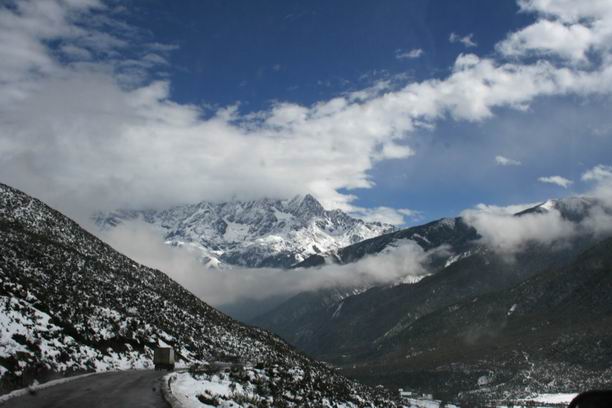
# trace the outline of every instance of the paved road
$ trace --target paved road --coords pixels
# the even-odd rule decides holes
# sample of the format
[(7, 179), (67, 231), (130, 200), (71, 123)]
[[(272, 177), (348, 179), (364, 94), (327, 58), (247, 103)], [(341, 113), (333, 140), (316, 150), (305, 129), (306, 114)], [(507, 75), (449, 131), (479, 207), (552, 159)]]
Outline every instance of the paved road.
[(134, 370), (128, 371), (99, 374), (83, 378), (37, 391), (35, 395), (28, 395), (9, 400), (2, 408), (87, 408), (168, 408), (169, 406), (162, 397), (160, 388), (161, 378), (167, 372), (150, 370)]

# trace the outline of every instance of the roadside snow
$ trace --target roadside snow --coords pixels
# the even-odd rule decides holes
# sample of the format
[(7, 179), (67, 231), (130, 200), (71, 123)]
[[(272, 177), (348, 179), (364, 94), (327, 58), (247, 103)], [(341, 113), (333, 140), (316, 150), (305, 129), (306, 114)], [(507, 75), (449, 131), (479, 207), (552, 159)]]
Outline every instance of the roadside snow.
[(416, 398), (404, 397), (402, 400), (405, 408), (450, 408), (455, 407), (454, 405), (444, 404), (438, 400), (434, 400), (423, 398)]
[[(169, 377), (172, 398), (177, 400), (178, 404), (184, 408), (245, 408), (255, 406), (281, 406), (288, 407), (315, 406), (323, 408), (357, 408), (356, 403), (335, 399), (331, 399), (318, 392), (313, 393), (312, 382), (313, 378), (303, 370), (297, 367), (285, 370), (277, 366), (264, 369), (259, 369), (248, 366), (244, 366), (236, 371), (226, 368), (214, 373), (207, 374), (203, 372), (193, 374), (188, 372), (176, 373)], [(271, 392), (274, 388), (283, 391), (278, 393)], [(280, 383), (283, 378), (288, 382)]]
[[(222, 374), (218, 375), (214, 375), (207, 379), (195, 379), (190, 373), (178, 373), (171, 385), (173, 395), (184, 408), (205, 408), (229, 407), (238, 408), (243, 406), (232, 400), (232, 396), (238, 393), (245, 394), (244, 388), (239, 384), (233, 382), (227, 378)], [(202, 396), (211, 401), (215, 400), (218, 402), (213, 405), (202, 402), (197, 396)]]
[(531, 401), (540, 403), (557, 404), (569, 404), (579, 393), (544, 393), (542, 394), (538, 394), (532, 397), (526, 398), (525, 401), (527, 402)]
[[(61, 373), (79, 371), (92, 371), (103, 372), (120, 369), (140, 369), (152, 367), (152, 362), (149, 356), (143, 353), (135, 351), (129, 351), (118, 353), (109, 349), (104, 353), (87, 345), (79, 344), (74, 337), (65, 334), (62, 328), (53, 323), (50, 315), (38, 309), (25, 300), (7, 296), (0, 296), (0, 357), (9, 360), (13, 356), (19, 355), (19, 364), (15, 367), (0, 365), (0, 377), (12, 372), (16, 376), (22, 375), (22, 369), (31, 361), (38, 361), (54, 371)], [(89, 323), (101, 338), (108, 338), (108, 329), (96, 319), (90, 318)], [(108, 309), (97, 308), (98, 313), (115, 318), (117, 313)]]

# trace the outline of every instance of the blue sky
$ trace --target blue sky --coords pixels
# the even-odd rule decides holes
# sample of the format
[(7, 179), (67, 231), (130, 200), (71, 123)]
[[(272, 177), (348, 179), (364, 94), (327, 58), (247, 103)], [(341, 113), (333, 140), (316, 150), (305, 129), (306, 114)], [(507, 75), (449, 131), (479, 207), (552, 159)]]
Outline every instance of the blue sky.
[[(467, 50), (461, 42), (449, 42), (451, 32), (463, 36), (471, 34), (476, 45), (467, 49), (479, 55), (495, 54), (495, 45), (509, 33), (533, 22), (534, 16), (520, 12), (515, 0), (494, 1), (448, 1), (397, 1), (379, 2), (329, 1), (306, 2), (299, 1), (233, 2), (188, 1), (177, 3), (142, 1), (133, 15), (134, 23), (151, 31), (156, 41), (180, 46), (173, 54), (169, 73), (172, 81), (171, 97), (179, 102), (222, 106), (239, 102), (242, 112), (263, 110), (278, 100), (308, 105), (368, 86), (380, 79), (391, 79), (399, 84), (448, 76), (457, 55)], [(604, 143), (605, 149), (582, 146), (587, 118), (566, 120), (568, 111), (579, 118), (602, 108), (601, 100), (584, 107), (580, 102), (557, 99), (538, 102), (531, 112), (498, 111), (496, 119), (478, 125), (450, 120), (439, 123), (434, 131), (427, 131), (419, 141), (420, 149), (416, 157), (380, 163), (370, 173), (377, 186), (358, 192), (357, 204), (366, 207), (412, 208), (423, 213), (422, 218), (406, 220), (411, 224), (458, 213), (481, 202), (504, 204), (538, 201), (568, 193), (557, 186), (538, 183), (540, 174), (558, 173), (577, 179), (586, 168), (607, 160), (607, 153), (612, 152), (612, 143)], [(495, 152), (515, 157), (531, 157), (532, 161), (518, 168), (497, 168), (494, 158)], [(533, 160), (531, 140), (543, 132), (558, 133)], [(397, 57), (414, 49), (423, 50), (419, 58)], [(597, 121), (606, 116), (604, 109)], [(557, 121), (564, 122), (562, 126), (552, 124)], [(490, 135), (503, 132), (503, 137)]]
[(75, 215), (116, 207), (160, 207), (204, 199), (220, 200), (313, 193), (328, 207), (337, 207), (366, 218), (410, 224), (457, 214), (480, 203), (500, 205), (537, 202), (548, 198), (589, 192), (591, 184), (580, 179), (591, 168), (612, 163), (612, 121), (609, 116), (612, 89), (610, 33), (603, 29), (612, 17), (612, 8), (603, 0), (578, 5), (569, 0), (413, 1), (358, 2), (352, 1), (183, 1), (139, 0), (120, 2), (97, 0), (9, 1), (0, 11), (0, 38), (13, 45), (0, 50), (0, 84), (5, 88), (0, 103), (0, 170), (6, 182), (28, 191)]
[[(493, 46), (509, 32), (533, 20), (532, 16), (519, 12), (515, 0), (489, 1), (405, 1), (367, 2), (341, 1), (265, 1), (261, 2), (243, 1), (232, 2), (187, 0), (179, 2), (151, 1), (136, 1), (127, 18), (132, 24), (146, 28), (155, 41), (180, 46), (171, 57), (172, 98), (181, 102), (227, 105), (239, 101), (245, 111), (266, 109), (274, 99), (309, 104), (333, 97), (343, 92), (360, 89), (379, 79), (401, 76), (404, 81), (447, 76), (458, 54), (466, 49), (461, 43), (449, 43), (450, 34), (468, 35), (472, 33), (478, 45), (469, 50), (482, 55), (493, 52)], [(423, 49), (422, 58), (400, 59), (397, 55), (414, 49)]]

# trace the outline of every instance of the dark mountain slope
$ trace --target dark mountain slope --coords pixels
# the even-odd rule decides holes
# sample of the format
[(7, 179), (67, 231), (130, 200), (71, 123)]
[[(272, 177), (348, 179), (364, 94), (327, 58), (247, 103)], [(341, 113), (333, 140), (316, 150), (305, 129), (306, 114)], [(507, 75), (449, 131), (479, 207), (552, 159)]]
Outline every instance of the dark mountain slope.
[[(57, 211), (13, 188), (0, 184), (0, 382), (3, 391), (25, 385), (34, 379), (43, 380), (55, 375), (75, 372), (151, 366), (152, 348), (158, 344), (173, 345), (183, 362), (231, 361), (236, 360), (272, 367), (282, 373), (298, 368), (304, 370), (315, 383), (295, 383), (295, 389), (278, 391), (309, 392), (309, 400), (316, 405), (321, 398), (344, 401), (375, 401), (372, 390), (336, 375), (333, 371), (295, 351), (280, 339), (262, 330), (246, 327), (213, 309), (159, 271), (137, 264), (94, 237)], [(393, 403), (387, 401), (379, 404), (386, 406)]]
[[(443, 247), (448, 249), (433, 257), (429, 267), (432, 275), (415, 284), (375, 288), (365, 293), (330, 304), (326, 298), (316, 293), (298, 295), (269, 312), (252, 320), (254, 324), (268, 328), (310, 353), (335, 362), (346, 361), (360, 361), (358, 356), (369, 352), (375, 341), (389, 331), (409, 324), (420, 317), (466, 298), (508, 288), (544, 270), (563, 265), (579, 253), (595, 243), (596, 239), (588, 233), (582, 234), (577, 238), (568, 237), (552, 246), (532, 243), (513, 255), (499, 253), (490, 249), (481, 241), (478, 232), (461, 218), (440, 220), (373, 238), (344, 248), (326, 258), (320, 257), (321, 262), (349, 263), (384, 252), (389, 246), (400, 244), (400, 240), (413, 240), (426, 250)], [(564, 219), (578, 224), (595, 209), (608, 209), (595, 199), (584, 197), (571, 197), (559, 200), (551, 200), (516, 214), (517, 219), (527, 214), (555, 211)], [(318, 263), (314, 258), (310, 258), (312, 263)]]
[[(473, 248), (480, 236), (478, 232), (473, 226), (469, 225), (463, 217), (445, 218), (422, 225), (408, 228), (374, 237), (339, 249), (331, 253), (312, 255), (293, 267), (307, 267), (320, 266), (328, 262), (346, 264), (357, 261), (365, 256), (381, 253), (385, 249), (401, 240), (409, 239), (414, 241), (424, 249), (429, 250), (444, 245), (448, 247), (452, 253), (459, 255)], [(514, 214), (515, 218), (530, 214), (541, 214), (556, 210), (563, 219), (576, 223), (581, 222), (595, 209), (600, 209), (610, 214), (612, 210), (597, 198), (577, 196), (579, 197), (567, 197), (562, 199), (550, 200)]]
[(376, 350), (362, 366), (346, 370), (352, 374), (369, 381), (397, 384), (411, 384), (420, 388), (450, 394), (471, 389), (479, 389), (478, 380), (484, 376), (487, 385), (477, 392), (465, 394), (465, 399), (476, 398), (481, 394), (501, 396), (511, 392), (530, 390), (543, 392), (578, 391), (592, 387), (612, 387), (612, 239), (607, 239), (584, 252), (568, 265), (554, 268), (533, 277), (510, 289), (489, 294), (448, 306), (397, 329), (390, 335), (378, 342)]
[(390, 245), (400, 240), (408, 239), (413, 240), (423, 248), (429, 250), (446, 244), (455, 253), (461, 253), (469, 249), (472, 241), (480, 238), (475, 229), (465, 223), (463, 219), (459, 218), (445, 218), (422, 225), (400, 230), (364, 240), (355, 244), (344, 247), (331, 254), (325, 255), (313, 255), (294, 267), (310, 267), (323, 265), (326, 261), (344, 264), (357, 261), (367, 255), (376, 254), (381, 252)]
[(302, 305), (293, 303), (307, 296), (310, 302), (315, 294), (299, 296), (285, 303), (276, 309), (254, 320), (255, 324), (270, 329), (301, 349), (320, 358), (340, 364), (360, 362), (364, 357), (377, 348), (377, 340), (392, 332), (410, 324), (423, 316), (467, 298), (511, 287), (541, 271), (552, 266), (567, 263), (590, 243), (586, 240), (577, 243), (572, 247), (561, 250), (535, 245), (528, 250), (516, 256), (513, 263), (484, 247), (473, 245), (470, 256), (460, 259), (439, 271), (415, 284), (405, 284), (387, 287), (378, 287), (331, 304), (327, 303), (317, 309), (311, 308), (311, 313), (298, 313)]

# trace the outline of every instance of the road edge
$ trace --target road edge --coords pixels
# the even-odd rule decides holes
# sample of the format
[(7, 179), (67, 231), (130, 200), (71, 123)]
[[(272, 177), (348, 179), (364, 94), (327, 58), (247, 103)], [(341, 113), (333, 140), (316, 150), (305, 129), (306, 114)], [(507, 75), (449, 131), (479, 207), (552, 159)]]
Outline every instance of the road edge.
[(162, 382), (161, 387), (162, 391), (162, 395), (166, 402), (173, 408), (184, 408), (180, 401), (176, 398), (172, 392), (171, 383), (176, 380), (177, 373), (171, 373), (162, 377)]
[(97, 372), (87, 373), (79, 375), (61, 378), (43, 383), (39, 384), (34, 384), (27, 387), (11, 391), (10, 393), (6, 394), (0, 396), (0, 406), (11, 400), (18, 397), (24, 396), (35, 391), (44, 389), (49, 388), (53, 386), (62, 384), (83, 378), (98, 374), (110, 372), (109, 371), (105, 371), (103, 372)]

